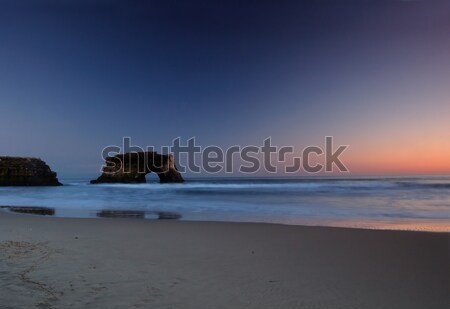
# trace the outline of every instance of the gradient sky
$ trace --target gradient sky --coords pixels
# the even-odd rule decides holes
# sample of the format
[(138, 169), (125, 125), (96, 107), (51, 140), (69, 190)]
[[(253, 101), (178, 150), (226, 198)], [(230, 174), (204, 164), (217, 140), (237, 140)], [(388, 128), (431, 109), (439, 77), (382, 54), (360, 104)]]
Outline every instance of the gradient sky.
[(276, 145), (293, 145), (300, 150), (307, 145), (324, 145), (324, 135), (334, 135), (336, 143), (350, 145), (343, 158), (353, 175), (450, 174), (450, 1), (377, 0), (373, 1), (215, 1), (13, 0), (0, 0), (0, 155), (39, 156), (63, 177), (86, 175), (97, 176), (102, 161), (100, 155), (103, 146), (121, 143), (123, 136), (130, 136), (135, 145), (167, 145), (177, 136), (187, 139), (196, 135), (198, 144), (205, 146), (212, 144), (225, 147), (235, 144), (259, 144), (270, 135)]

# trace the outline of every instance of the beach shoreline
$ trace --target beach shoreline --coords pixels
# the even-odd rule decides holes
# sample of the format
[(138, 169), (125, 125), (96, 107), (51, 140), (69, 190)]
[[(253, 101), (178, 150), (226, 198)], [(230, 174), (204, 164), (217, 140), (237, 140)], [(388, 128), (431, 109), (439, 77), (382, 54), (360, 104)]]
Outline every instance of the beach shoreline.
[(259, 223), (199, 222), (160, 220), (58, 218), (0, 212), (0, 308), (242, 308), (444, 308), (448, 306), (449, 234), (412, 231), (395, 231), (299, 226)]
[(276, 225), (343, 228), (377, 230), (400, 231), (412, 231), (425, 232), (446, 233), (450, 233), (450, 220), (446, 218), (441, 219), (407, 218), (393, 218), (389, 220), (356, 218), (346, 219), (339, 218), (329, 219), (309, 217), (286, 220), (284, 222), (258, 221), (253, 221), (241, 220), (236, 217), (232, 220), (226, 218), (222, 220), (206, 220), (203, 218), (191, 218), (185, 219), (181, 213), (170, 211), (151, 211), (127, 209), (75, 210), (62, 210), (49, 207), (25, 206), (10, 206), (0, 205), (0, 212), (36, 216), (44, 216), (60, 218), (109, 219), (135, 219), (151, 221), (158, 220), (178, 220), (188, 222), (195, 222), (240, 223), (244, 224), (249, 223)]

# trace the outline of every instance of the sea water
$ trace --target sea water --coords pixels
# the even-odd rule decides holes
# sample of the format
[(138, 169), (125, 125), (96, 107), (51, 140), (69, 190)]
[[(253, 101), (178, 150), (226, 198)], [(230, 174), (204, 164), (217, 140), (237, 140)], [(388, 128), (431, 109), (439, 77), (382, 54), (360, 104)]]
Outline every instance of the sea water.
[(161, 184), (154, 180), (150, 180), (145, 184), (102, 184), (90, 185), (87, 179), (61, 179), (65, 186), (57, 187), (0, 187), (0, 206), (33, 206), (54, 208), (56, 217), (98, 217), (100, 212), (117, 213), (132, 211), (148, 214), (146, 218), (161, 212), (178, 214), (181, 220), (227, 221), (244, 222), (259, 222), (304, 225), (344, 226), (371, 228), (415, 229), (435, 231), (450, 231), (450, 177), (446, 176), (423, 177), (319, 178), (258, 178), (250, 179), (234, 178), (188, 179), (183, 184)]

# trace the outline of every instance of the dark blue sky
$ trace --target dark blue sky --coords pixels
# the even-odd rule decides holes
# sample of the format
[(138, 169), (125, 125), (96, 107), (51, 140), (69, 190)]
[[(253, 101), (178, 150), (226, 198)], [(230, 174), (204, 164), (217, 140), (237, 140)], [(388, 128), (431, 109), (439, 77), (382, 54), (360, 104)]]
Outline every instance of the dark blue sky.
[(122, 136), (130, 136), (136, 145), (168, 145), (177, 135), (185, 139), (196, 136), (201, 145), (259, 144), (270, 135), (278, 145), (304, 146), (312, 143), (322, 145), (324, 135), (335, 135), (338, 141), (351, 146), (349, 160), (354, 160), (357, 172), (367, 173), (375, 162), (356, 161), (371, 147), (392, 147), (406, 140), (415, 140), (422, 130), (444, 142), (449, 136), (441, 131), (448, 131), (450, 67), (450, 1), (181, 1), (29, 0), (0, 0), (0, 103), (2, 114), (0, 126), (0, 154), (40, 156), (64, 177), (75, 175), (96, 175), (101, 162), (100, 153), (103, 146), (121, 143)]

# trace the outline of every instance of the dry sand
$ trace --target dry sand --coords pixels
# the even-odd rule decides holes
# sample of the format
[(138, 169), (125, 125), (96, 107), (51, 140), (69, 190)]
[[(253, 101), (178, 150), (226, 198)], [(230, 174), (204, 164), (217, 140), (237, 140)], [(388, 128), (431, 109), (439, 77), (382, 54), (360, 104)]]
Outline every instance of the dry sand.
[(81, 219), (40, 217), (0, 212), (0, 309), (17, 308), (23, 309), (42, 308), (80, 309), (149, 308), (211, 309), (220, 308), (286, 309), (291, 308), (390, 308), (399, 309), (428, 308), (449, 308), (449, 233), (385, 231), (261, 224), (155, 221), (124, 219)]

